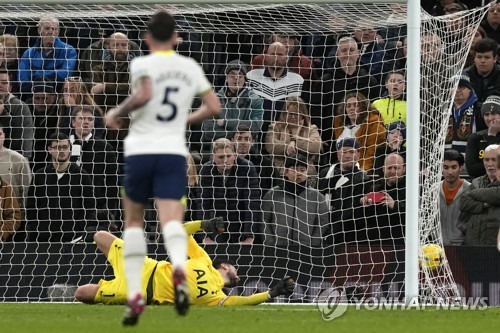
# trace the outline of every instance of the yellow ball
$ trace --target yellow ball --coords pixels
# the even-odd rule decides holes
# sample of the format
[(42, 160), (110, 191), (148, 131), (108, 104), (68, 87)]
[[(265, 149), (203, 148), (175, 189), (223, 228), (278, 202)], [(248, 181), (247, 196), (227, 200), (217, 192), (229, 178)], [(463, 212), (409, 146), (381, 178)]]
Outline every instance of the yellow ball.
[(433, 270), (442, 265), (444, 258), (444, 250), (439, 245), (433, 244), (429, 244), (422, 246), (421, 253), (422, 256), (421, 261), (421, 265), (424, 266), (430, 270)]

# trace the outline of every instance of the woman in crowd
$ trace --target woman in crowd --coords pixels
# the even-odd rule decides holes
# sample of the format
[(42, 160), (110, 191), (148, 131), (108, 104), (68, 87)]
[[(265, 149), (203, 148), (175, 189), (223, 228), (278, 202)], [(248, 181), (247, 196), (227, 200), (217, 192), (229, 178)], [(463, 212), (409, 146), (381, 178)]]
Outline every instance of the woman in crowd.
[(69, 133), (71, 130), (71, 114), (72, 110), (75, 106), (88, 105), (94, 107), (95, 113), (95, 131), (94, 133), (95, 137), (103, 139), (105, 135), (105, 131), (103, 119), (103, 112), (96, 104), (80, 77), (70, 77), (65, 80), (63, 87), (63, 92), (62, 97), (59, 102), (60, 106), (59, 122), (58, 127), (64, 132)]
[(282, 175), (284, 163), (286, 156), (293, 156), (299, 154), (306, 155), (310, 164), (309, 169), (310, 173), (314, 173), (315, 169), (313, 165), (314, 161), (321, 151), (322, 143), (320, 135), (317, 126), (311, 124), (310, 119), (309, 111), (304, 101), (299, 97), (288, 97), (285, 102), (283, 110), (277, 122), (273, 122), (269, 127), (265, 142), (265, 147), (267, 151), (272, 157), (273, 163)]
[(380, 114), (373, 106), (364, 95), (358, 92), (348, 92), (345, 96), (338, 109), (338, 115), (335, 116), (333, 121), (335, 140), (347, 138), (355, 138), (358, 142), (360, 146), (359, 153), (359, 160), (360, 168), (366, 171), (371, 171), (374, 164), (375, 149), (384, 142), (386, 130), (384, 126), (383, 118)]

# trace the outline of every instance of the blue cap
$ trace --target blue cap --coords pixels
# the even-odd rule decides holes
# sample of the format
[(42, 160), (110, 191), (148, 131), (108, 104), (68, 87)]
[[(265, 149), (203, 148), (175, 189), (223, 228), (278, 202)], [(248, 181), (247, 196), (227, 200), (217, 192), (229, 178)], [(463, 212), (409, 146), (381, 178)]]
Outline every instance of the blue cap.
[(350, 147), (355, 149), (359, 149), (360, 147), (359, 143), (358, 142), (355, 138), (345, 138), (338, 141), (337, 140), (336, 146), (337, 150), (339, 150), (344, 147)]

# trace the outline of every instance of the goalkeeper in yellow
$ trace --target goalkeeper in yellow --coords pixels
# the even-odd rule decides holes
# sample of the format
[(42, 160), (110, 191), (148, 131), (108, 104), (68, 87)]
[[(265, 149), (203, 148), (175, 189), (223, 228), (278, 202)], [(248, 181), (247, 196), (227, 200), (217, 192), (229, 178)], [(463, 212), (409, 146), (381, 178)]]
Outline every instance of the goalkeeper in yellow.
[[(189, 259), (186, 263), (187, 275), (187, 284), (189, 289), (190, 303), (194, 305), (224, 306), (247, 305), (256, 305), (281, 295), (289, 296), (293, 293), (294, 283), (291, 277), (286, 277), (279, 281), (275, 287), (268, 291), (248, 296), (226, 296), (221, 288), (226, 287), (230, 288), (236, 286), (240, 279), (237, 274), (236, 268), (231, 262), (217, 259), (212, 261), (208, 254), (199, 246), (191, 235), (188, 240), (188, 253)], [(100, 251), (105, 254), (113, 269), (115, 278), (109, 281), (100, 280), (98, 284), (88, 284), (78, 287), (75, 293), (75, 298), (79, 301), (86, 303), (123, 304), (127, 303), (127, 291), (123, 265), (123, 240), (105, 231), (99, 231), (94, 235), (94, 239)], [(172, 265), (166, 261), (157, 261), (147, 257), (142, 274), (142, 292), (148, 304), (174, 304), (174, 288), (172, 278)], [(220, 218), (215, 218), (210, 220), (190, 222), (183, 224), (189, 236), (200, 230), (219, 233), (226, 229), (227, 223)]]

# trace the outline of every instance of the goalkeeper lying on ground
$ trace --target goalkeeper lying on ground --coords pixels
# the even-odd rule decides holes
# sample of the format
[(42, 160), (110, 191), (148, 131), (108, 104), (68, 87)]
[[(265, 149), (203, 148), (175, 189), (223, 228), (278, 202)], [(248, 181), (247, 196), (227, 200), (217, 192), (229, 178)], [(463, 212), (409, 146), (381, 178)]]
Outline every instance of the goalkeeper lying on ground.
[[(236, 286), (240, 280), (235, 267), (231, 262), (217, 259), (212, 262), (209, 256), (196, 242), (191, 235), (188, 241), (188, 255), (190, 259), (186, 262), (187, 274), (187, 280), (191, 304), (198, 305), (223, 306), (246, 305), (256, 305), (281, 295), (291, 296), (294, 288), (294, 281), (289, 277), (285, 277), (271, 290), (246, 297), (242, 296), (226, 296), (221, 288)], [(99, 231), (94, 235), (94, 239), (100, 251), (105, 254), (113, 269), (115, 278), (109, 281), (100, 280), (98, 284), (88, 284), (78, 287), (75, 293), (75, 298), (79, 301), (86, 303), (125, 304), (127, 299), (126, 281), (124, 275), (122, 251), (124, 241), (105, 231)], [(166, 261), (157, 261), (146, 257), (142, 278), (142, 290), (148, 304), (174, 304), (174, 290), (172, 280), (172, 265)], [(218, 233), (226, 229), (227, 224), (219, 218), (210, 220), (189, 222), (184, 224), (186, 231), (190, 235), (199, 230)]]

